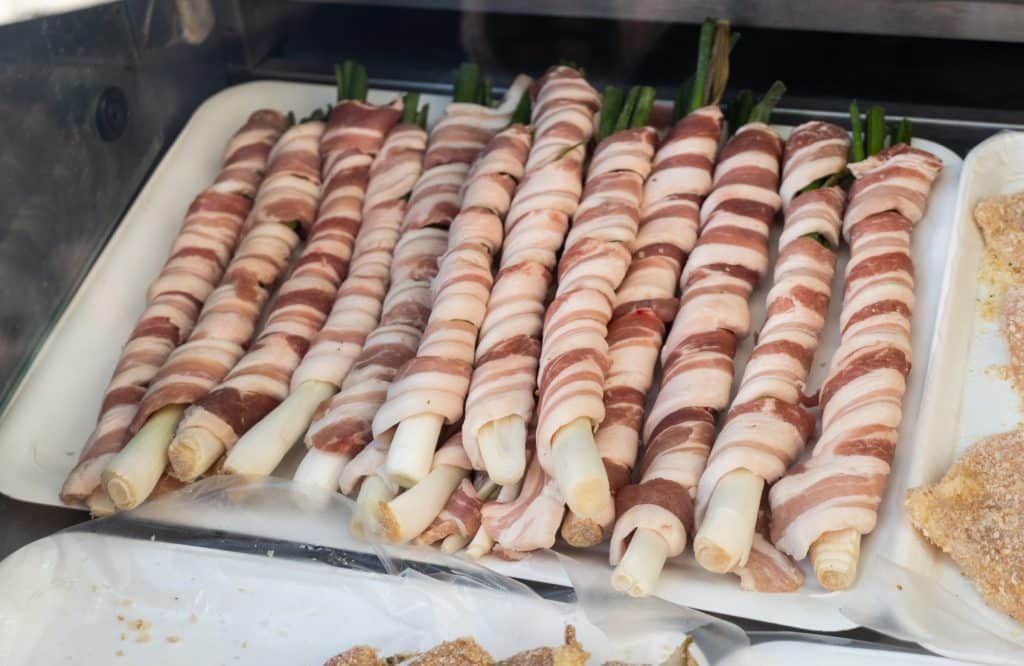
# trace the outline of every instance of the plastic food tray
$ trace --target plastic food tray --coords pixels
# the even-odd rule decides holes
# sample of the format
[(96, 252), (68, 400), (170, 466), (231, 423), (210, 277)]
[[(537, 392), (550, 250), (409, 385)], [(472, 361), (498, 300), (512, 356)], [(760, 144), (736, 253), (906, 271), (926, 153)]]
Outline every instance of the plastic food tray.
[[(0, 418), (0, 492), (27, 501), (60, 506), (58, 490), (94, 424), (103, 391), (122, 344), (144, 306), (144, 287), (158, 272), (191, 198), (210, 181), (217, 169), (221, 146), (253, 109), (269, 106), (302, 114), (331, 100), (335, 90), (331, 86), (280, 82), (253, 82), (226, 89), (199, 107), (151, 177), (56, 325)], [(961, 245), (964, 221), (952, 216), (962, 161), (952, 151), (923, 139), (914, 143), (940, 156), (945, 164), (924, 217), (914, 231), (913, 252), (917, 276), (917, 301), (913, 321), (913, 365), (905, 401), (905, 418), (889, 491), (881, 511), (878, 531), (865, 540), (861, 580), (871, 580), (876, 556), (898, 558), (908, 538), (901, 504), (913, 470), (923, 467), (935, 471), (948, 462), (948, 452), (926, 444), (915, 417), (924, 410), (925, 378), (936, 359), (950, 359), (949, 349), (934, 338), (937, 308), (945, 288), (943, 276), (966, 250)], [(840, 610), (850, 605), (849, 593), (825, 593), (812, 578), (798, 594), (768, 595), (741, 592), (734, 576), (718, 576), (702, 571), (688, 554), (669, 565), (655, 593), (687, 606), (815, 630), (836, 631), (859, 625)], [(526, 579), (561, 584), (568, 582), (552, 556), (541, 554), (516, 563), (490, 561), (498, 571)], [(837, 345), (841, 286), (837, 283), (825, 335), (808, 386), (819, 386), (831, 354)], [(770, 280), (764, 280), (752, 298), (754, 331), (764, 319), (764, 300)], [(574, 555), (606, 571), (608, 564), (604, 549)], [(447, 98), (428, 94), (433, 122), (440, 115)], [(741, 372), (754, 340), (750, 335), (738, 352), (737, 374)], [(369, 100), (380, 102), (392, 98), (395, 92), (372, 90)], [(848, 253), (841, 253), (837, 275), (841, 275)], [(281, 466), (285, 474), (294, 462), (294, 455)], [(778, 227), (771, 242), (774, 254)]]
[(515, 581), (492, 574), (473, 564), (436, 554), (432, 564), (416, 566), (403, 559), (406, 549), (348, 551), (293, 542), (236, 539), (224, 532), (203, 529), (194, 524), (176, 533), (149, 519), (174, 511), (214, 508), (221, 526), (249, 519), (266, 503), (272, 515), (285, 507), (299, 516), (290, 526), (292, 536), (302, 539), (326, 523), (343, 523), (351, 509), (340, 498), (327, 498), (317, 507), (281, 484), (224, 485), (210, 489), (187, 498), (162, 498), (133, 518), (117, 517), (32, 542), (0, 563), (0, 662), (8, 666), (44, 663), (205, 664), (319, 664), (332, 654), (361, 643), (378, 647), (385, 655), (420, 650), (462, 636), (470, 636), (499, 658), (529, 647), (560, 644), (564, 625), (574, 625), (594, 664), (613, 659), (633, 663), (661, 663), (688, 634), (697, 642), (691, 653), (701, 662), (731, 666), (818, 663), (940, 666), (957, 662), (834, 638), (790, 633), (745, 636), (737, 626), (652, 598), (638, 600), (622, 596), (574, 563), (563, 562), (577, 584), (576, 594), (558, 602), (542, 598)]

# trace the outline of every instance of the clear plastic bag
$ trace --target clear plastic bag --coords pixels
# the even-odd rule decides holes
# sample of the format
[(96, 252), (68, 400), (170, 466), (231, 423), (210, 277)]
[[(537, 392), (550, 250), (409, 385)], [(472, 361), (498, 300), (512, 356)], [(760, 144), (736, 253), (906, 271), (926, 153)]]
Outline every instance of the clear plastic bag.
[[(604, 577), (563, 557), (562, 561), (577, 589), (548, 588), (557, 601), (544, 598), (524, 583), (499, 575), (475, 563), (426, 548), (360, 544), (347, 535), (352, 502), (335, 494), (310, 494), (276, 478), (257, 482), (219, 476), (161, 497), (128, 514), (88, 523), (26, 547), (0, 565), (0, 581), (17, 581), (0, 608), (0, 663), (46, 663), (74, 653), (88, 663), (108, 662), (120, 650), (130, 664), (159, 656), (159, 663), (219, 663), (237, 656), (246, 663), (322, 663), (328, 656), (360, 643), (375, 646), (387, 653), (421, 650), (460, 636), (472, 636), (498, 659), (531, 647), (560, 645), (566, 624), (573, 624), (593, 663), (615, 660), (659, 664), (690, 634), (704, 663), (716, 663), (750, 644), (742, 630), (722, 620), (654, 598), (637, 600), (613, 592)], [(8, 605), (35, 598), (30, 608), (15, 611)], [(25, 627), (35, 627), (35, 636), (25, 641)]]

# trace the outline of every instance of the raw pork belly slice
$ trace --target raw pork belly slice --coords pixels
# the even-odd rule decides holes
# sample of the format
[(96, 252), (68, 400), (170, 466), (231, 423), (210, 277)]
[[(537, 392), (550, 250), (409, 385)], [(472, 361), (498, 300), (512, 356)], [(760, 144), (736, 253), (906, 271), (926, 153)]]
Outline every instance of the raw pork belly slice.
[(594, 133), (594, 115), (601, 103), (598, 94), (574, 68), (560, 66), (551, 68), (538, 83), (538, 91), (532, 114), (534, 137), (524, 174), (505, 219), (505, 238), (499, 270), (494, 281), (475, 352), (475, 362), (465, 406), (463, 444), (475, 469), (486, 469), (477, 444), (478, 431), (490, 422), (516, 415), (525, 423), (531, 422), (546, 298), (552, 281), (558, 251), (562, 246), (571, 216), (576, 210), (582, 191), (582, 172), (586, 144)]
[(768, 264), (768, 231), (781, 202), (777, 192), (782, 144), (774, 130), (761, 123), (750, 123), (741, 128), (723, 148), (716, 166), (712, 190), (702, 205), (700, 235), (681, 276), (681, 304), (661, 355), (663, 369), (660, 389), (644, 427), (645, 448), (640, 464), (640, 482), (621, 489), (616, 496), (617, 517), (611, 540), (610, 561), (618, 565), (634, 531), (641, 527), (659, 534), (668, 546), (668, 557), (679, 555), (686, 546), (687, 532), (692, 526), (692, 498), (714, 438), (715, 413), (727, 406), (733, 377), (733, 360), (737, 342), (748, 334), (750, 325), (749, 296)]
[(230, 141), (224, 153), (221, 168), (212, 186), (200, 193), (191, 204), (165, 265), (147, 292), (148, 305), (126, 342), (104, 395), (96, 426), (83, 448), (78, 463), (69, 475), (61, 492), (62, 499), (67, 502), (83, 501), (99, 486), (101, 471), (126, 442), (129, 428), (148, 385), (174, 348), (188, 338), (202, 306), (218, 283), (235, 249), (258, 187), (263, 180), (271, 150), (285, 129), (287, 119), (277, 111), (261, 110), (252, 114)]
[[(724, 426), (718, 436), (697, 490), (695, 518), (700, 525), (715, 487), (726, 474), (739, 469), (748, 470), (770, 484), (780, 478), (802, 452), (814, 428), (814, 418), (801, 405), (805, 384), (828, 313), (845, 193), (836, 186), (799, 193), (785, 209), (785, 225), (779, 240), (779, 253), (774, 272), (774, 282), (766, 300), (767, 317), (761, 329)], [(815, 121), (796, 127), (787, 142), (783, 165), (783, 179), (780, 191), (801, 191), (817, 180), (844, 170), (849, 141), (843, 128)]]
[(921, 219), (934, 181), (943, 167), (940, 159), (924, 151), (899, 144), (848, 167), (857, 179), (851, 188), (842, 230), (851, 247), (840, 322), (841, 340), (821, 390), (822, 433), (809, 459), (795, 466), (771, 488), (769, 496), (772, 514), (771, 537), (778, 548), (799, 560), (805, 557), (812, 544), (827, 532), (851, 529), (862, 535), (872, 532), (888, 477), (902, 415), (901, 406), (911, 362), (911, 315), (914, 303), (914, 280), (910, 241), (912, 226)]
[[(645, 183), (638, 230), (628, 271), (616, 293), (607, 336), (609, 367), (603, 387), (604, 419), (594, 437), (614, 493), (629, 482), (637, 457), (646, 397), (651, 386), (667, 323), (674, 319), (678, 306), (676, 295), (681, 270), (697, 239), (700, 202), (711, 188), (713, 167), (718, 148), (723, 116), (717, 105), (696, 110), (678, 121), (654, 156), (651, 172)], [(597, 525), (569, 513), (562, 534), (572, 545), (591, 546), (605, 537), (614, 520), (613, 510)]]
[[(379, 324), (367, 337), (338, 393), (320, 407), (305, 437), (307, 447), (349, 457), (356, 456), (372, 439), (372, 422), (400, 368), (415, 355), (430, 313), (432, 301), (431, 284), (438, 271), (438, 260), (447, 248), (449, 227), (460, 209), (461, 193), (472, 163), (494, 135), (507, 124), (519, 99), (529, 84), (529, 78), (519, 77), (510, 89), (502, 106), (492, 109), (465, 103), (448, 104), (443, 117), (431, 132), (422, 175), (413, 190), (403, 222), (402, 233), (394, 252), (389, 289), (384, 301)], [(366, 474), (347, 480), (354, 491), (363, 477), (373, 473), (367, 464)]]
[[(361, 102), (345, 101), (331, 115), (340, 122), (360, 122), (344, 126), (340, 133), (357, 141), (331, 140), (332, 152), (326, 153), (326, 160), (334, 171), (327, 173), (317, 220), (291, 274), (279, 289), (263, 329), (252, 347), (238, 362), (222, 382), (187, 410), (178, 428), (179, 434), (190, 428), (204, 428), (227, 449), (287, 396), (291, 375), (305, 354), (311, 341), (324, 323), (339, 284), (346, 273), (356, 238), (366, 211), (371, 209), (365, 201), (369, 188), (371, 165), (379, 152), (384, 158), (382, 164), (408, 171), (406, 163), (387, 159), (392, 156), (382, 150), (386, 148), (411, 159), (410, 169), (416, 170), (423, 143), (422, 130), (414, 126), (392, 132), (401, 112), (397, 105), (373, 106)], [(401, 178), (396, 182), (378, 168), (374, 174), (385, 179), (381, 182), (398, 183), (398, 190), (374, 191), (374, 202), (390, 202), (403, 195)], [(325, 137), (333, 137), (330, 118)]]

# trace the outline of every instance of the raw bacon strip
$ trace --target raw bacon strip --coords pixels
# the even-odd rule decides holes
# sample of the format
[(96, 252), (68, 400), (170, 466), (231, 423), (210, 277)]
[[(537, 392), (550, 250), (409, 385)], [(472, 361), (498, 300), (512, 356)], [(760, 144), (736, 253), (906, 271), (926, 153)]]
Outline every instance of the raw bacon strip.
[(364, 204), (363, 222), (356, 238), (352, 259), (347, 275), (338, 290), (330, 313), (323, 327), (314, 338), (309, 350), (291, 378), (292, 390), (306, 381), (322, 381), (340, 387), (367, 336), (378, 323), (390, 278), (394, 250), (399, 238), (402, 219), (407, 208), (407, 198), (422, 172), (422, 163), (427, 141), (426, 131), (416, 125), (402, 124), (392, 129), (372, 168)]
[(767, 511), (760, 511), (751, 550), (746, 563), (732, 572), (740, 577), (740, 586), (742, 590), (770, 593), (794, 592), (802, 587), (805, 579), (802, 570), (787, 556), (776, 549), (769, 539), (769, 523)]
[(846, 166), (850, 145), (850, 140), (846, 130), (836, 125), (818, 121), (811, 121), (795, 128), (787, 141), (785, 162), (783, 166), (782, 181), (779, 190), (784, 206), (788, 207), (795, 197), (810, 184), (843, 171)]
[[(388, 398), (378, 411), (373, 422), (374, 437), (383, 437), (402, 421), (421, 414), (436, 414), (449, 424), (460, 420), (470, 377), (478, 329), (484, 316), (492, 282), (492, 264), (503, 239), (502, 218), (507, 211), (516, 185), (522, 176), (531, 141), (529, 129), (522, 125), (513, 125), (494, 137), (477, 159), (464, 187), (461, 211), (451, 225), (447, 251), (440, 261), (438, 274), (434, 282), (432, 311), (415, 358), (405, 365), (388, 389)], [(431, 455), (437, 442), (427, 442), (426, 455)], [(391, 451), (400, 452), (396, 445)]]
[(530, 460), (517, 497), (509, 502), (500, 497), (497, 501), (487, 502), (480, 511), (484, 530), (494, 542), (494, 552), (504, 559), (522, 559), (527, 553), (540, 549), (550, 548), (554, 545), (558, 528), (562, 521), (565, 510), (565, 501), (559, 490), (557, 482), (545, 473), (536, 456), (529, 453), (533, 450), (534, 430), (531, 426), (527, 444)]
[[(553, 453), (557, 433), (578, 418), (588, 418), (593, 429), (604, 420), (604, 380), (610, 363), (607, 338), (616, 292), (627, 271), (639, 224), (643, 184), (650, 171), (656, 135), (652, 127), (620, 131), (603, 140), (592, 157), (582, 201), (574, 216), (559, 265), (557, 291), (545, 317), (538, 380), (537, 458), (547, 473), (558, 480)], [(568, 488), (562, 485), (562, 493), (571, 499)]]
[(252, 207), (252, 200), (264, 176), (271, 150), (285, 129), (286, 118), (277, 111), (261, 110), (252, 114), (230, 141), (224, 153), (221, 168), (212, 186), (198, 195), (190, 206), (169, 258), (148, 292), (148, 305), (126, 342), (105, 393), (95, 429), (84, 446), (77, 465), (69, 475), (61, 492), (62, 499), (67, 502), (82, 501), (98, 487), (101, 473), (113, 455), (122, 448), (146, 388), (173, 349), (188, 338), (201, 308), (220, 279), (237, 245), (245, 219)]
[(783, 551), (801, 560), (823, 534), (849, 530), (865, 535), (873, 530), (898, 435), (906, 376), (910, 369), (910, 319), (914, 301), (910, 237), (912, 225), (922, 218), (930, 189), (942, 166), (941, 160), (927, 152), (899, 144), (848, 167), (857, 179), (852, 187), (842, 230), (851, 247), (840, 325), (841, 339), (821, 391), (822, 433), (809, 459), (793, 467), (770, 491), (772, 541)]
[[(658, 355), (664, 338), (665, 324), (673, 320), (678, 306), (676, 292), (681, 270), (697, 239), (700, 202), (710, 189), (723, 118), (718, 106), (708, 106), (687, 115), (676, 124), (654, 157), (651, 172), (644, 186), (640, 223), (628, 271), (615, 296), (613, 313), (607, 336), (610, 366), (604, 385), (604, 418), (595, 436), (613, 494), (629, 482), (637, 456), (646, 396), (651, 387)], [(597, 524), (569, 513), (562, 535), (574, 546), (592, 546), (602, 539), (614, 520), (613, 510)]]
[[(424, 162), (424, 172), (414, 188), (403, 223), (403, 233), (395, 249), (389, 290), (383, 305), (380, 323), (368, 337), (338, 393), (320, 408), (305, 438), (307, 446), (316, 450), (351, 458), (372, 440), (372, 419), (385, 400), (388, 387), (402, 366), (415, 355), (431, 309), (431, 281), (437, 273), (437, 261), (447, 248), (448, 228), (460, 207), (460, 192), (472, 162), (495, 133), (507, 124), (521, 95), (529, 84), (529, 78), (519, 77), (510, 89), (501, 107), (490, 109), (467, 103), (449, 103), (443, 119), (433, 128)], [(354, 489), (362, 477), (351, 479)]]
[[(586, 144), (594, 133), (594, 115), (600, 104), (599, 96), (576, 69), (560, 66), (551, 68), (540, 81), (532, 116), (534, 139), (523, 178), (505, 220), (505, 241), (499, 269), (480, 331), (465, 410), (463, 443), (475, 469), (487, 469), (476, 442), (482, 427), (508, 417), (516, 417), (526, 424), (532, 419), (545, 299), (551, 284), (558, 251), (568, 230), (569, 217), (576, 211), (582, 191), (582, 171)], [(501, 483), (513, 482), (489, 471), (490, 476)]]
[[(296, 368), (327, 317), (329, 307), (348, 268), (355, 240), (366, 213), (379, 203), (392, 204), (406, 194), (402, 180), (394, 180), (387, 169), (374, 171), (379, 180), (371, 201), (366, 202), (373, 159), (380, 152), (385, 159), (375, 166), (387, 165), (402, 172), (418, 168), (423, 146), (422, 130), (416, 126), (402, 126), (398, 132), (391, 132), (402, 111), (397, 105), (373, 106), (357, 101), (345, 101), (331, 115), (343, 122), (359, 123), (344, 125), (343, 135), (362, 139), (358, 142), (332, 141), (326, 160), (333, 170), (325, 185), (317, 219), (290, 276), (280, 287), (264, 326), (253, 346), (237, 363), (223, 381), (187, 410), (178, 428), (178, 439), (171, 445), (169, 456), (177, 477), (190, 481), (205, 471), (218, 457), (287, 396), (292, 372)], [(410, 160), (394, 160), (390, 151), (407, 156)], [(382, 153), (387, 138), (389, 153)]]
[[(493, 538), (488, 533), (482, 522), (482, 511), (485, 503), (481, 508), (481, 525), (472, 538), (466, 547), (466, 554), (470, 559), (478, 560), (492, 551), (495, 545)], [(501, 504), (514, 501), (518, 496), (520, 489), (520, 484), (511, 484), (513, 485), (500, 486), (494, 502)]]
[(430, 545), (453, 535), (458, 535), (467, 539), (473, 536), (481, 526), (480, 511), (483, 503), (478, 494), (478, 489), (470, 479), (465, 478), (460, 483), (457, 489), (448, 499), (442, 511), (428, 528), (415, 539), (416, 543), (423, 545)]
[[(427, 530), (450, 502), (450, 498), (458, 492), (459, 485), (471, 471), (471, 465), (462, 447), (460, 429), (452, 428), (453, 433), (434, 454), (432, 468), (424, 479), (392, 500), (378, 503), (378, 520), (382, 534), (392, 543), (405, 543)], [(470, 483), (469, 488), (471, 495), (476, 495)]]
[(308, 231), (315, 217), (320, 187), (320, 157), (318, 151), (319, 140), (324, 131), (324, 122), (313, 121), (290, 128), (271, 152), (268, 174), (256, 197), (245, 235), (220, 284), (210, 296), (188, 341), (173, 352), (150, 384), (131, 427), (131, 432), (136, 433), (155, 412), (168, 405), (192, 405), (219, 382), (242, 355), (253, 334), (259, 315), (299, 241), (299, 231)]
[(782, 144), (774, 130), (761, 123), (750, 123), (741, 128), (720, 152), (712, 191), (701, 207), (701, 233), (679, 281), (682, 289), (680, 307), (661, 355), (663, 368), (661, 386), (644, 428), (646, 447), (640, 463), (641, 482), (622, 488), (616, 496), (617, 519), (611, 539), (610, 561), (618, 565), (634, 532), (640, 528), (662, 537), (668, 558), (682, 553), (692, 521), (692, 497), (713, 440), (715, 412), (727, 406), (733, 377), (733, 359), (737, 342), (748, 334), (750, 325), (749, 296), (768, 264), (767, 238), (772, 221), (781, 204), (777, 191)]
[[(814, 418), (800, 405), (805, 384), (827, 316), (845, 194), (839, 187), (830, 187), (801, 193), (787, 206), (772, 288), (766, 299), (767, 315), (723, 428), (719, 434), (697, 488), (695, 519), (700, 528), (694, 544), (699, 564), (720, 573), (745, 562), (754, 532), (761, 487), (778, 479), (797, 458), (814, 429)], [(786, 146), (783, 186), (798, 192), (825, 175), (822, 168), (809, 161), (806, 155), (817, 155), (838, 173), (845, 167), (845, 159), (836, 159), (833, 149), (838, 141), (844, 152), (849, 148), (844, 130), (824, 123), (814, 122), (795, 128)], [(728, 518), (702, 525), (712, 497), (728, 504)], [(750, 493), (717, 488), (724, 477), (742, 469), (753, 474), (740, 477)], [(732, 535), (737, 535), (741, 543), (733, 543)], [(792, 168), (795, 159), (800, 168)]]

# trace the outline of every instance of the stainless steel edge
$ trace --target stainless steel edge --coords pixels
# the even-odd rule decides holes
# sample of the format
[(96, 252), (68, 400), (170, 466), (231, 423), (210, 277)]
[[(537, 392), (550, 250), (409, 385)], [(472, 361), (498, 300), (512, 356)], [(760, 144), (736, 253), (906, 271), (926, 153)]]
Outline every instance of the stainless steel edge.
[(357, 0), (310, 0), (314, 2), (487, 12), (667, 22), (699, 22), (708, 16), (728, 17), (738, 26), (866, 34), (927, 37), (991, 41), (1024, 42), (1024, 3), (1007, 0), (835, 0), (699, 0), (692, 2), (673, 0), (470, 0), (381, 0), (373, 3)]

